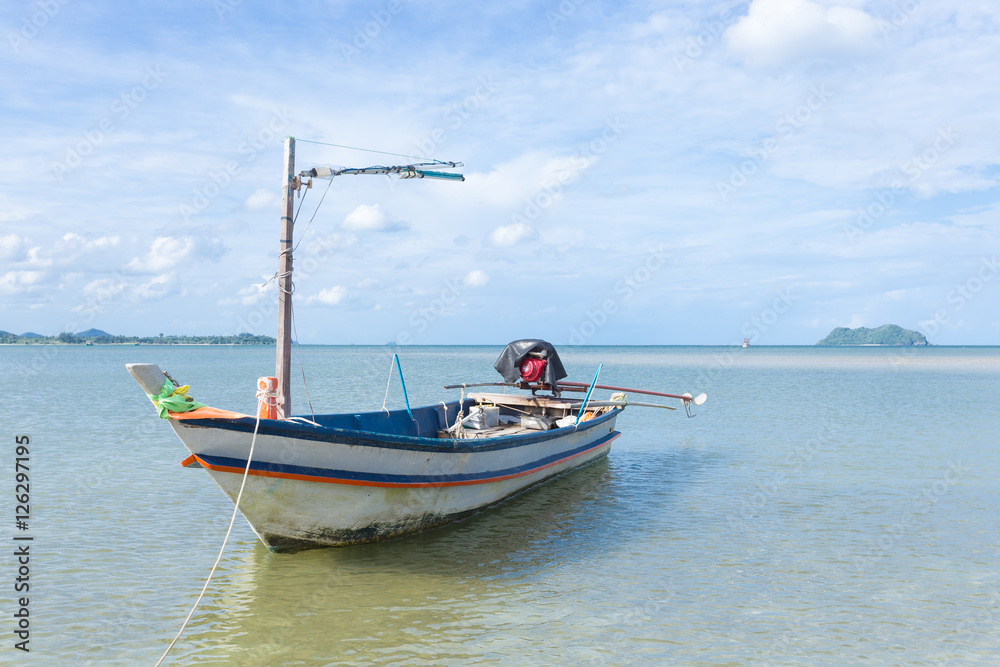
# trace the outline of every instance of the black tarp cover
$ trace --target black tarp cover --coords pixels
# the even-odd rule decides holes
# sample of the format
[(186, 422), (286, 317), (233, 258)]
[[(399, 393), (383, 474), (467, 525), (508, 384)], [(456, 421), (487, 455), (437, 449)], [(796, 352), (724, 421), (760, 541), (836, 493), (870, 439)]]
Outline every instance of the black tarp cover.
[(548, 385), (555, 386), (557, 381), (568, 376), (553, 345), (543, 340), (531, 339), (523, 339), (509, 343), (498, 358), (495, 364), (495, 368), (503, 377), (506, 382), (518, 382), (520, 377), (520, 367), (524, 359), (532, 352), (539, 352), (547, 362), (541, 381)]

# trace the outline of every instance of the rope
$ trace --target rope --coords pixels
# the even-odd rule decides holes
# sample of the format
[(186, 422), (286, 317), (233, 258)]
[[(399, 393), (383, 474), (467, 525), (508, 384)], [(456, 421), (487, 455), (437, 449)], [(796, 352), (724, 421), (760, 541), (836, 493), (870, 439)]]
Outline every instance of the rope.
[[(334, 180), (330, 180), (327, 187), (322, 196), (320, 201), (317, 206), (314, 212), (302, 233), (299, 240), (291, 250), (293, 251), (296, 250), (304, 238), (308, 230), (316, 216), (324, 200), (332, 185), (333, 181)], [(301, 210), (301, 204), (300, 207)], [(294, 226), (294, 220), (293, 223)]]
[(313, 420), (315, 420), (315, 413), (308, 390), (302, 359), (299, 341), (299, 337), (297, 333), (296, 321), (294, 311), (294, 301), (291, 306), (291, 320), (293, 331), (295, 335), (295, 339), (296, 351), (300, 367), (300, 371), (303, 383), (304, 390)]
[(394, 153), (362, 148), (315, 141), (303, 139), (296, 139), (296, 141), (328, 146), (351, 150), (401, 157), (424, 160), (429, 159), (437, 163), (444, 163), (440, 160), (439, 160), (422, 156), (416, 156)]
[(258, 414), (246, 466), (237, 497), (235, 501), (233, 513), (222, 546), (202, 589), (199, 595), (178, 632), (154, 667), (159, 667), (183, 633), (206, 592), (210, 582), (220, 562), (229, 539), (238, 511), (240, 502), (248, 475), (260, 421), (260, 409), (264, 398), (258, 393)]
[[(332, 184), (332, 179), (328, 185), (301, 235), (297, 243), (292, 247), (285, 249), (279, 250), (279, 259), (283, 254), (292, 253), (296, 250), (301, 243), (315, 218)], [(261, 289), (273, 281), (280, 292), (281, 291), (291, 295), (294, 291), (294, 283), (289, 289), (285, 290), (280, 287), (279, 280), (291, 274), (291, 272), (276, 272), (257, 288)], [(298, 218), (304, 204), (305, 197), (308, 193), (308, 189), (301, 199), (298, 208), (293, 218), (293, 227)]]
[(461, 394), (455, 424), (449, 428), (449, 432), (454, 431), (458, 431), (456, 437), (459, 439), (465, 439), (464, 429), (459, 431), (458, 428), (463, 422), (465, 394), (465, 388), (464, 384), (461, 388)]
[(391, 378), (393, 370), (393, 360), (390, 360), (390, 368), (387, 380), (386, 390), (381, 410), (385, 410), (388, 415), (389, 411), (386, 406), (387, 399), (390, 386), (391, 382)]

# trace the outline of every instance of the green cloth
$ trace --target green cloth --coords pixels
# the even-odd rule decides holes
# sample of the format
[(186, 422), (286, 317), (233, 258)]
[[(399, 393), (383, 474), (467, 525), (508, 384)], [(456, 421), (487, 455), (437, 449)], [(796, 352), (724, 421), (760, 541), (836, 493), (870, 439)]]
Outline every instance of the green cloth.
[(154, 395), (148, 395), (156, 408), (160, 417), (164, 419), (169, 419), (169, 412), (182, 413), (207, 406), (186, 395), (187, 386), (181, 387), (180, 393), (169, 379), (165, 379), (164, 384), (159, 393)]

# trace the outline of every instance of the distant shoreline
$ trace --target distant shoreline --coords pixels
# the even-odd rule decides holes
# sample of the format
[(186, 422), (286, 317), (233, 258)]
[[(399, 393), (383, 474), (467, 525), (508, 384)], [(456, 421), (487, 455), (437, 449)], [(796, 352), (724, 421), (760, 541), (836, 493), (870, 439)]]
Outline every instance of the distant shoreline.
[[(134, 343), (95, 343), (91, 346), (96, 347), (100, 346), (105, 347), (165, 346), (271, 346), (275, 343), (188, 343), (166, 342), (160, 343), (141, 343), (137, 345)], [(79, 346), (88, 347), (86, 343), (42, 342), (33, 343), (31, 342), (18, 342), (16, 343), (0, 343), (0, 346), (60, 346), (79, 347)]]
[(161, 345), (276, 345), (276, 339), (269, 336), (246, 333), (232, 335), (181, 335), (135, 336), (115, 335), (96, 329), (75, 333), (64, 332), (54, 336), (43, 336), (30, 331), (26, 334), (15, 334), (0, 330), (0, 345), (68, 345), (91, 346), (108, 345), (123, 346)]

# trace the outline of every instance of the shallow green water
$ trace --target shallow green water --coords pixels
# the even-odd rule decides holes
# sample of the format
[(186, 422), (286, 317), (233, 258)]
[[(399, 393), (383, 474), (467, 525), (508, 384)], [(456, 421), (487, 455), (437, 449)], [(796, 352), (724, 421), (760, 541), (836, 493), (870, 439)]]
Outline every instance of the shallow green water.
[[(783, 348), (585, 347), (560, 350), (573, 379), (588, 381), (601, 361), (603, 383), (710, 394), (696, 416), (630, 408), (618, 419), (619, 437), (608, 457), (460, 523), (384, 544), (279, 555), (269, 553), (240, 519), (210, 590), (167, 664), (329, 664), (374, 665), (572, 664), (836, 665), (853, 664), (997, 664), (1000, 643), (1000, 348)], [(192, 388), (192, 396), (217, 407), (252, 412), (255, 380), (274, 367), (270, 348), (0, 346), (5, 531), (0, 537), (14, 544), (13, 449), (16, 434), (31, 437), (31, 654), (13, 650), (13, 558), (5, 558), (1, 660), (6, 664), (154, 664), (182, 622), (218, 552), (233, 507), (203, 471), (178, 466), (186, 451), (125, 371), (126, 361), (156, 362)], [(380, 408), (392, 348), (302, 347), (311, 401), (316, 412)], [(455, 398), (442, 384), (499, 378), (491, 368), (500, 347), (399, 348), (412, 404)], [(296, 413), (310, 412), (300, 383), (294, 393)], [(398, 381), (390, 386), (389, 406), (403, 406)]]

